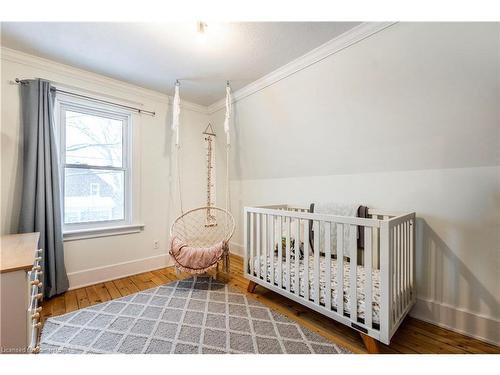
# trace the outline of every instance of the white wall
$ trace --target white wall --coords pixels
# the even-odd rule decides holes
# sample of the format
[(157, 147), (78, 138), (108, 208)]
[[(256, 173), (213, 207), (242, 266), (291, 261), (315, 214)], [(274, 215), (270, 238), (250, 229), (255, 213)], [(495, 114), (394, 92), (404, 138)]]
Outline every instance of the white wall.
[[(500, 336), (500, 255), (499, 78), (499, 24), (483, 24), (401, 23), (392, 26), (261, 90), (236, 102), (234, 106), (235, 145), (233, 145), (231, 163), (232, 208), (240, 221), (233, 248), (238, 250), (242, 243), (242, 206), (284, 203), (299, 204), (322, 201), (355, 202), (394, 211), (416, 211), (418, 218), (418, 303), (412, 314), (423, 319), (499, 343)], [(224, 110), (211, 114), (211, 121), (221, 128)]]
[[(164, 266), (168, 263), (167, 253), (170, 221), (179, 213), (178, 198), (175, 188), (175, 178), (171, 178), (170, 167), (170, 153), (171, 147), (169, 98), (165, 95), (137, 87), (84, 71), (7, 49), (2, 49), (1, 74), (1, 233), (16, 233), (20, 206), (22, 179), (22, 138), (20, 122), (19, 87), (10, 82), (16, 78), (44, 78), (67, 86), (89, 91), (115, 101), (134, 106), (138, 105), (147, 110), (156, 111), (157, 116), (133, 115), (133, 124), (135, 131), (134, 143), (138, 156), (134, 161), (139, 191), (135, 198), (139, 200), (140, 211), (135, 220), (146, 225), (141, 233), (65, 242), (65, 261), (72, 288)], [(208, 120), (206, 108), (184, 102), (181, 117), (184, 169), (183, 180), (190, 183), (183, 184), (184, 205), (188, 207), (200, 205), (204, 198), (204, 159), (201, 134)], [(154, 240), (160, 240), (159, 249), (153, 249)]]

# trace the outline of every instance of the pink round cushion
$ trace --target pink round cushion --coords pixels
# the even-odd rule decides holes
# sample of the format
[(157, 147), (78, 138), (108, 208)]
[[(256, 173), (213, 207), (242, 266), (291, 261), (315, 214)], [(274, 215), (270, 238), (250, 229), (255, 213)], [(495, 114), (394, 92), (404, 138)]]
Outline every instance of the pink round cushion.
[(179, 239), (178, 237), (174, 236), (171, 240), (171, 248), (169, 252), (173, 259), (176, 266), (182, 271), (192, 273), (203, 273), (216, 266), (218, 262), (228, 247), (225, 241), (220, 242), (211, 247), (191, 247), (187, 244)]

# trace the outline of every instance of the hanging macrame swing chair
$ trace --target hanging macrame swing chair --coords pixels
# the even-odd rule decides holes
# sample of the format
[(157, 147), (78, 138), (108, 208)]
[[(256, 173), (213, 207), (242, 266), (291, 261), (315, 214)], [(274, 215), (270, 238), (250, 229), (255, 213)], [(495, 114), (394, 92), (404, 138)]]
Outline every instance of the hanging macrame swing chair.
[(218, 267), (219, 261), (223, 260), (225, 273), (229, 272), (229, 241), (235, 232), (235, 219), (228, 209), (229, 189), (229, 180), (228, 176), (230, 139), (229, 132), (229, 122), (231, 110), (231, 103), (229, 81), (226, 87), (226, 114), (224, 128), (226, 135), (226, 209), (214, 206), (215, 175), (214, 170), (215, 154), (212, 149), (215, 137), (215, 133), (209, 124), (211, 132), (204, 132), (207, 143), (207, 205), (183, 212), (179, 167), (179, 119), (180, 111), (179, 82), (176, 82), (173, 104), (173, 115), (172, 128), (175, 138), (179, 197), (181, 213), (173, 222), (170, 229), (170, 253), (177, 270), (194, 274), (201, 274)]

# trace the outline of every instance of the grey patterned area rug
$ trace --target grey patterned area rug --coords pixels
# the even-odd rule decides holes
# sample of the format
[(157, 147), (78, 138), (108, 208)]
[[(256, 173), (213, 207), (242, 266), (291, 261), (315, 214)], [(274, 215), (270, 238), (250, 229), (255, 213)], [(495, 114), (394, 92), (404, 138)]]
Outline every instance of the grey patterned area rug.
[(41, 353), (176, 353), (184, 354), (203, 353), (209, 354), (238, 353), (321, 353), (330, 354), (350, 352), (267, 307), (254, 299), (247, 297), (232, 287), (207, 277), (196, 277), (161, 286), (63, 315), (47, 319), (42, 330), (41, 343)]

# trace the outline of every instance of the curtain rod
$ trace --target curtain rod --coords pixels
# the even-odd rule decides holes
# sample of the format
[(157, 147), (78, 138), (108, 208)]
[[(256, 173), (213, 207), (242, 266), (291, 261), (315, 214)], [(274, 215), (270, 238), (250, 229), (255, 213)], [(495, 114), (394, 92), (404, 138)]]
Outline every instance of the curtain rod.
[[(124, 108), (135, 111), (140, 114), (146, 114), (151, 116), (155, 116), (157, 114), (153, 111), (150, 111), (113, 102), (84, 95), (60, 89), (53, 87), (52, 90), (68, 95), (86, 99), (97, 102), (103, 103), (114, 106)], [(25, 82), (16, 77), (15, 83), (20, 84), (25, 84)]]

